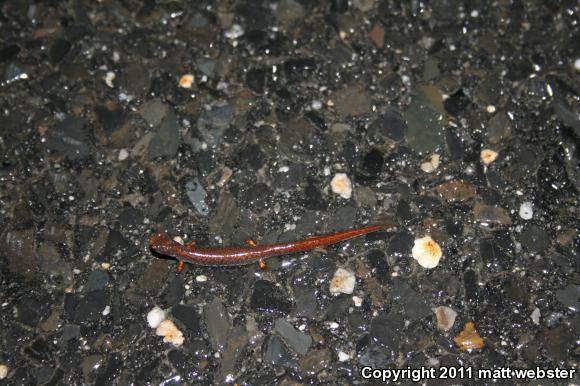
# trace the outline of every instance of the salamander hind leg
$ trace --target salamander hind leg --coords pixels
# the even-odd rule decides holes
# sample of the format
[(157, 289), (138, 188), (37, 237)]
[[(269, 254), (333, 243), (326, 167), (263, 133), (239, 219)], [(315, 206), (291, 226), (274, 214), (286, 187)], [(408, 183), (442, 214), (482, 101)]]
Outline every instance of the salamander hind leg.
[(193, 249), (194, 248), (196, 244), (195, 240), (190, 241), (189, 243), (185, 244), (185, 247), (190, 248), (188, 249)]
[(180, 259), (178, 265), (176, 269), (176, 273), (178, 273), (182, 272), (182, 271), (184, 267), (184, 262), (181, 260)]
[(267, 265), (263, 259), (260, 259), (258, 262), (258, 264), (260, 268), (260, 269), (265, 270), (267, 269)]

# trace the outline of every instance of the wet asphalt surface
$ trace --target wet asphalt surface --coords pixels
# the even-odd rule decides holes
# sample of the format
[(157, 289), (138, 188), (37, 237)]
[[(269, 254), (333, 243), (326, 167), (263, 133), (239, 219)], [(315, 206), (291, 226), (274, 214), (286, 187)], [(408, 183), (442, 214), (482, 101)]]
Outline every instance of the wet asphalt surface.
[[(85, 1), (40, 2), (9, 0), (0, 3), (0, 301), (0, 384), (70, 385), (75, 384), (362, 384), (362, 366), (379, 369), (462, 368), (464, 379), (422, 379), (422, 384), (579, 384), (579, 379), (481, 381), (474, 377), (479, 369), (579, 369), (579, 308), (580, 66), (578, 2), (438, 2), (432, 4), (363, 0), (320, 2), (285, 0), (275, 2)], [(314, 251), (270, 258), (264, 271), (255, 264), (238, 267), (205, 267), (189, 265), (178, 275), (175, 260), (151, 253), (146, 240), (159, 230), (203, 246), (238, 245), (251, 238), (259, 244), (281, 242), (362, 226), (368, 223), (392, 223), (398, 226)], [(425, 268), (411, 256), (415, 240), (427, 235), (442, 248), (442, 258), (434, 268)], [(155, 306), (174, 326), (181, 341), (166, 342), (147, 321)], [(347, 272), (351, 288), (332, 289), (336, 272)], [(331, 187), (331, 180), (342, 172), (353, 193)]]

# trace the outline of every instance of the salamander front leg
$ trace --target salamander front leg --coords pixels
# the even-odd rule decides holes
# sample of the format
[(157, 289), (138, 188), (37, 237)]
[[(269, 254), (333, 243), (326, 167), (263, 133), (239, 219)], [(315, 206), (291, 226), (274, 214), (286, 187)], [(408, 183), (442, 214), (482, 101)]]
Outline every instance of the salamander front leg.
[[(176, 269), (176, 273), (181, 273), (184, 268), (184, 262), (181, 260), (179, 260), (178, 265)], [(195, 240), (193, 240), (186, 244), (185, 243), (185, 247), (189, 249), (193, 249), (194, 248), (196, 243)]]
[(252, 248), (256, 248), (257, 247), (257, 243), (253, 240), (252, 239), (248, 239), (244, 241), (246, 245), (247, 245)]

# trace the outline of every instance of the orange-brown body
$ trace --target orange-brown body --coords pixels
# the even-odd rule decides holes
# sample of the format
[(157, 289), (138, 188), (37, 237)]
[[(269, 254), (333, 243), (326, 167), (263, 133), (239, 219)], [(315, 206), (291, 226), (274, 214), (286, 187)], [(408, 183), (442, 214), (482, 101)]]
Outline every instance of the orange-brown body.
[(149, 238), (149, 245), (152, 250), (160, 254), (173, 257), (181, 261), (199, 265), (214, 266), (221, 266), (244, 265), (259, 261), (269, 257), (311, 250), (340, 242), (351, 238), (391, 227), (391, 225), (373, 225), (365, 227), (339, 232), (332, 234), (312, 237), (302, 240), (292, 242), (273, 244), (257, 245), (250, 241), (246, 243), (250, 246), (220, 247), (198, 247), (193, 243), (182, 245), (172, 239), (169, 235), (162, 233), (155, 234)]

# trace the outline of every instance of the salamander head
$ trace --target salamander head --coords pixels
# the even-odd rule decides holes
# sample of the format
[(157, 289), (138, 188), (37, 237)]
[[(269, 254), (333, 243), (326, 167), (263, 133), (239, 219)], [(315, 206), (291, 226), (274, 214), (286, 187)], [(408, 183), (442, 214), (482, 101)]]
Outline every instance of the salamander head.
[(172, 239), (168, 234), (164, 233), (156, 233), (149, 238), (149, 247), (154, 251), (161, 254), (174, 257), (178, 250), (182, 248), (182, 245)]

